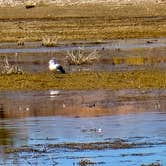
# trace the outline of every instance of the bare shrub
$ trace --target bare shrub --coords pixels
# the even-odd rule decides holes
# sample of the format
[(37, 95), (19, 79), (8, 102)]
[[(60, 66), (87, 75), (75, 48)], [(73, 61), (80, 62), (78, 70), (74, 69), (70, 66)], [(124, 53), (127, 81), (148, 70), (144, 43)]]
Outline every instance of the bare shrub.
[(6, 55), (4, 59), (3, 61), (5, 61), (1, 64), (0, 68), (1, 72), (0, 73), (3, 74), (23, 74), (23, 72), (22, 68), (18, 65), (11, 65), (8, 61), (8, 59)]
[(68, 63), (70, 64), (68, 65), (77, 65), (86, 64), (90, 64), (99, 59), (99, 55), (97, 50), (95, 50), (90, 53), (89, 54), (85, 53), (84, 48), (80, 48), (77, 50), (68, 51), (67, 54), (68, 54), (66, 58)]
[(50, 37), (46, 36), (42, 38), (42, 46), (51, 47), (56, 46), (58, 43), (58, 37)]

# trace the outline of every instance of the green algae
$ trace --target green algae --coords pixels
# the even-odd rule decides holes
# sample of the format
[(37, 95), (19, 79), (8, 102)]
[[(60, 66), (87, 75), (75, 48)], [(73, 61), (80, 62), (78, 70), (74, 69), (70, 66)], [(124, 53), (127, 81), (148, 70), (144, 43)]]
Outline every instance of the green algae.
[(155, 70), (153, 71), (135, 71), (113, 72), (77, 72), (65, 74), (58, 74), (46, 72), (44, 73), (26, 73), (22, 74), (0, 75), (0, 90), (36, 90), (59, 89), (64, 89), (68, 90), (73, 89), (83, 90), (90, 89), (115, 89), (138, 88), (166, 88), (166, 71)]

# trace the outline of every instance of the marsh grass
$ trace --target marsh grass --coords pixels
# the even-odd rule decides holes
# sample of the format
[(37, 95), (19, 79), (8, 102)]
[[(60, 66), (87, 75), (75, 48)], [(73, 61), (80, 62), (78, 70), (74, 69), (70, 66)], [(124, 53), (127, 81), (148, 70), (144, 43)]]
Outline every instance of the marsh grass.
[(11, 90), (22, 90), (27, 90), (25, 89), (33, 90), (58, 89), (81, 89), (79, 90), (86, 89), (111, 89), (140, 88), (138, 89), (143, 88), (143, 89), (148, 88), (166, 88), (166, 72), (161, 70), (152, 70), (148, 71), (135, 71), (113, 72), (76, 72), (68, 74), (62, 75), (63, 74), (58, 74), (50, 75), (50, 73), (33, 73), (35, 74), (25, 73), (20, 75), (18, 74), (4, 75), (0, 74), (0, 90), (6, 90), (4, 89)]
[[(52, 34), (56, 35), (62, 40), (95, 40), (93, 41), (102, 40), (120, 38), (130, 38), (153, 37), (157, 37), (166, 36), (166, 21), (165, 17), (166, 5), (152, 4), (149, 3), (148, 5), (134, 5), (118, 6), (114, 4), (101, 4), (103, 5), (96, 4), (68, 6), (64, 6), (48, 5), (33, 8), (33, 10), (28, 10), (24, 8), (12, 7), (14, 8), (0, 8), (0, 27), (1, 31), (0, 36), (0, 41), (18, 41), (19, 38), (25, 38), (25, 41), (41, 41), (43, 36), (52, 36)], [(21, 23), (22, 30), (18, 29)]]
[(90, 53), (86, 53), (84, 47), (81, 47), (77, 50), (68, 51), (67, 54), (68, 54), (66, 58), (69, 65), (77, 65), (86, 64), (90, 64), (94, 62), (95, 61), (99, 60), (100, 56), (99, 57), (99, 52), (96, 50), (95, 50)]
[(8, 59), (6, 55), (4, 58), (3, 56), (3, 61), (0, 67), (1, 72), (0, 73), (3, 74), (8, 74), (6, 75), (13, 74), (23, 74), (24, 73), (22, 69), (19, 65), (11, 65), (8, 61)]

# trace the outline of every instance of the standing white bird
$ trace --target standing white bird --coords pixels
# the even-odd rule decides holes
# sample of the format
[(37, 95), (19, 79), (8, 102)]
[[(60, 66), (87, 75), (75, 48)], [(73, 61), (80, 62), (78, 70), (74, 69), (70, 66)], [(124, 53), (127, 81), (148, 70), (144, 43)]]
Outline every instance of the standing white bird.
[(65, 70), (64, 69), (61, 65), (56, 62), (55, 58), (53, 58), (49, 60), (49, 70), (52, 71), (57, 71), (62, 73), (65, 74)]

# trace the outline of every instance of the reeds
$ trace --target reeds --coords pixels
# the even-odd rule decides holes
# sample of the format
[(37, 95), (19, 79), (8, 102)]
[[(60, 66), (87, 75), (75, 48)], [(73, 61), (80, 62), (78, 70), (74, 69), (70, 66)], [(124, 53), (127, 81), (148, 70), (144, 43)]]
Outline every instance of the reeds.
[(68, 63), (70, 64), (68, 65), (77, 65), (86, 64), (90, 64), (99, 59), (100, 55), (99, 57), (99, 54), (97, 50), (95, 50), (88, 54), (86, 53), (85, 52), (84, 48), (80, 48), (77, 50), (68, 51), (67, 54), (68, 54), (66, 58)]

